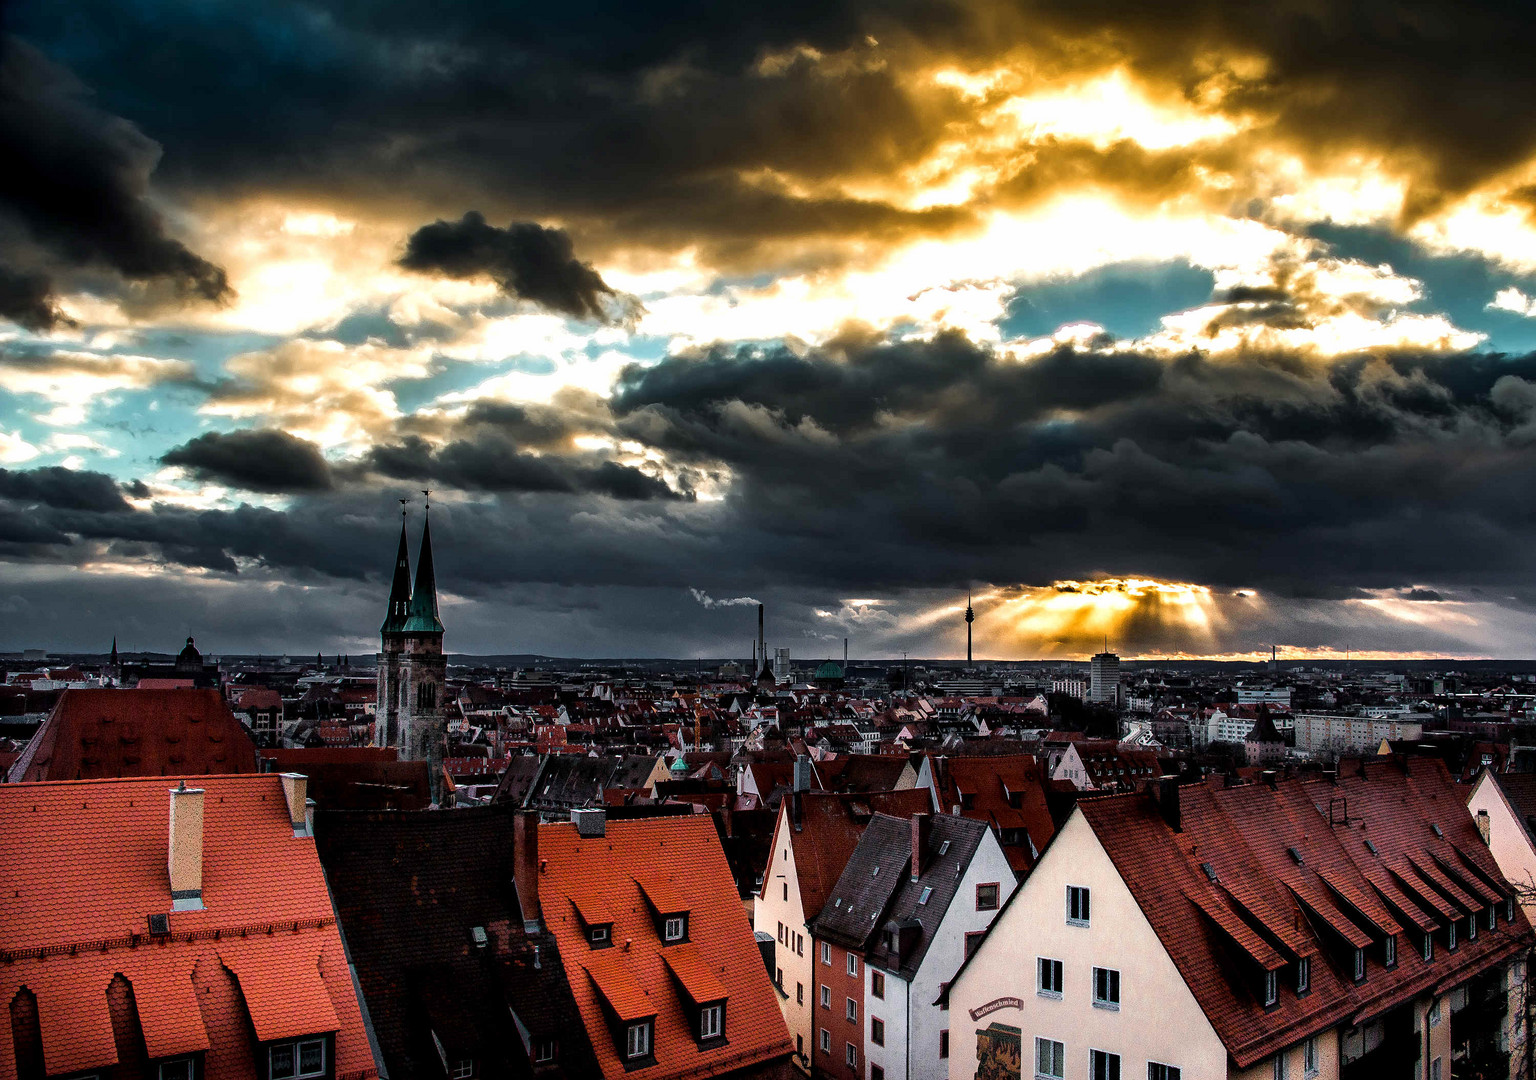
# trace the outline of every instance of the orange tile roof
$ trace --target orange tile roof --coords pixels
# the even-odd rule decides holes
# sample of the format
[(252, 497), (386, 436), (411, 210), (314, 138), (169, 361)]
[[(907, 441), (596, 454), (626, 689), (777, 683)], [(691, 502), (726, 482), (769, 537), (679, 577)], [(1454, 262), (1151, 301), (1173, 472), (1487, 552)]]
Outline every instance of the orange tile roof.
[[(546, 825), (539, 829), (541, 901), (550, 930), (555, 936), (573, 994), (605, 1078), (642, 1080), (702, 1078), (787, 1057), (792, 1049), (776, 998), (711, 818), (707, 814), (607, 822), (604, 837), (579, 837), (573, 824)], [(680, 946), (664, 946), (638, 880), (678, 890), (689, 898), (689, 940), (726, 993), (725, 1042), (699, 1046), (676, 973), (666, 957)], [(654, 1064), (625, 1072), (603, 1014), (603, 998), (620, 1014), (655, 1015)], [(600, 891), (614, 920), (611, 948), (593, 949), (586, 940), (571, 898)]]
[[(1285, 780), (1223, 789), (1201, 784), (1180, 787), (1181, 831), (1170, 829), (1153, 801), (1140, 793), (1084, 799), (1078, 805), (1239, 1068), (1245, 1068), (1315, 1032), (1377, 1016), (1406, 1000), (1461, 982), (1520, 951), (1530, 926), (1517, 906), (1513, 924), (1500, 917), (1499, 926), (1425, 962), (1417, 948), (1399, 940), (1394, 967), (1385, 968), (1380, 936), (1402, 931), (1394, 911), (1416, 925), (1436, 925), (1419, 906), (1456, 918), (1465, 917), (1419, 874), (1428, 865), (1453, 880), (1476, 874), (1492, 887), (1508, 889), (1439, 759), (1371, 762), (1330, 782)], [(1262, 969), (1280, 959), (1290, 966), (1307, 951), (1282, 928), (1312, 937), (1311, 953), (1323, 952), (1326, 962), (1311, 963), (1311, 991), (1299, 997), (1283, 978), (1279, 1002), (1266, 1009), (1254, 991), (1245, 962), (1210, 932), (1212, 922)], [(1368, 947), (1367, 977), (1358, 985), (1330, 935)], [(1459, 858), (1470, 864), (1466, 874), (1446, 874)], [(1268, 930), (1280, 947), (1265, 941), (1254, 922)], [(1224, 898), (1253, 917), (1245, 920)]]
[[(147, 1049), (179, 1053), (207, 1047), (207, 1075), (252, 1080), (258, 1075), (247, 1033), (248, 1015), (260, 1031), (289, 1030), (296, 1024), (272, 1020), (264, 1001), (279, 991), (292, 994), (311, 1017), (302, 1034), (334, 1029), (336, 1080), (361, 1080), (376, 1074), (313, 840), (294, 837), (279, 775), (248, 774), (0, 784), (0, 961), (0, 1001), (10, 1002), (26, 987), (36, 998), (49, 1073), (93, 1069), (115, 1061), (107, 991), (119, 975), (129, 984)], [(167, 868), (169, 791), (182, 779), (204, 790), (203, 910), (172, 912)], [(0, 1077), (15, 1075), (16, 1045), (0, 1037)], [(169, 935), (150, 936), (147, 915), (168, 913)]]
[(341, 1026), (320, 972), (321, 938), (317, 935), (297, 935), (289, 937), (226, 944), (219, 949), (220, 960), (237, 977), (257, 1038), (262, 1042), (336, 1030)]
[(696, 947), (690, 943), (682, 943), (666, 947), (663, 953), (663, 959), (696, 1005), (726, 999), (727, 992), (711, 964), (707, 963)]
[(13, 781), (73, 780), (123, 777), (257, 772), (256, 748), (216, 689), (92, 689), (66, 689), (9, 774)]

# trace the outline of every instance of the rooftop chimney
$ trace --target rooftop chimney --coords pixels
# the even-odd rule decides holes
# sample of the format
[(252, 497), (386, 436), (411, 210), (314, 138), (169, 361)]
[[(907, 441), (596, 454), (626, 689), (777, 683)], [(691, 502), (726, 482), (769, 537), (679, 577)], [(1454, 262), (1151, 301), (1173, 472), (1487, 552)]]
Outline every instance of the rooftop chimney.
[(1278, 773), (1274, 770), (1265, 770), (1260, 773), (1260, 778), (1263, 783), (1273, 789), (1277, 787)]
[(536, 933), (540, 930), (541, 910), (538, 877), (538, 832), (540, 817), (538, 811), (517, 811), (513, 817), (513, 876), (523, 920), (525, 933)]
[(1477, 828), (1481, 838), (1485, 845), (1491, 844), (1491, 822), (1489, 812), (1485, 809), (1481, 809), (1477, 812), (1476, 819)]
[(1163, 819), (1174, 832), (1182, 832), (1182, 825), (1179, 784), (1177, 775), (1164, 775), (1159, 777), (1154, 788), (1156, 801)]
[(280, 773), (290, 823), (295, 837), (305, 837), (311, 835), (308, 825), (306, 810), (307, 796), (307, 776), (296, 773)]
[(604, 808), (598, 807), (590, 808), (573, 808), (570, 812), (570, 819), (576, 825), (578, 836), (582, 838), (600, 838), (605, 836), (606, 812)]
[(810, 760), (808, 755), (802, 754), (796, 757), (793, 769), (793, 781), (792, 788), (795, 793), (802, 793), (810, 790), (811, 772)]
[(202, 910), (203, 789), (188, 789), (183, 779), (176, 789), (170, 789), (168, 867), (173, 911)]
[(932, 830), (932, 816), (928, 813), (914, 813), (910, 820), (911, 850), (911, 863), (910, 872), (912, 880), (916, 881), (920, 878), (928, 841)]

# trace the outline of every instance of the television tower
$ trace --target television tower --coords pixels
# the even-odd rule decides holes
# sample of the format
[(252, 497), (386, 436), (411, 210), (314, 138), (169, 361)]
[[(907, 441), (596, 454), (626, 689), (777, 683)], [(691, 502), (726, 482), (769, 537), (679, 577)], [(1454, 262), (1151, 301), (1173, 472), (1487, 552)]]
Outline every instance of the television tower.
[(968, 602), (965, 611), (965, 619), (967, 626), (967, 666), (969, 667), (973, 665), (972, 652), (972, 623), (974, 622), (975, 614), (972, 606), (972, 597), (968, 593)]

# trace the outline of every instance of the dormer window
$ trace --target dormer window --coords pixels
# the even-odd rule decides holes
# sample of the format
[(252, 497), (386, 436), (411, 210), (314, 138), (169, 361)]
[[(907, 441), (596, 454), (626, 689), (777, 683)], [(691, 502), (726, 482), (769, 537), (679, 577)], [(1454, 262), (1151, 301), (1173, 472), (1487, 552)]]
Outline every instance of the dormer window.
[(292, 1040), (270, 1044), (268, 1048), (269, 1080), (303, 1080), (303, 1078), (323, 1076), (326, 1072), (326, 1042), (324, 1038)]
[(687, 915), (678, 915), (665, 918), (663, 932), (663, 938), (666, 943), (673, 943), (685, 940), (687, 936)]
[(1353, 978), (1356, 983), (1362, 982), (1365, 978), (1366, 974), (1366, 960), (1364, 948), (1356, 948), (1354, 951), (1353, 974)]
[(534, 1044), (533, 1058), (536, 1065), (550, 1064), (556, 1060), (558, 1049), (557, 1040), (549, 1039), (539, 1041)]
[(1427, 932), (1423, 935), (1422, 948), (1422, 957), (1425, 962), (1429, 962), (1433, 960), (1433, 940), (1432, 935)]
[(1468, 916), (1468, 932), (1467, 936), (1469, 941), (1475, 941), (1477, 934), (1477, 922), (1475, 913)]
[(191, 1057), (180, 1057), (158, 1063), (157, 1072), (157, 1080), (194, 1080), (197, 1072), (195, 1059)]
[(626, 1044), (626, 1060), (635, 1060), (647, 1057), (651, 1054), (653, 1034), (653, 1020), (646, 1020), (628, 1025)]
[(1388, 968), (1394, 967), (1397, 962), (1397, 947), (1395, 935), (1388, 935), (1384, 941), (1384, 966)]
[(1450, 920), (1447, 925), (1447, 946), (1448, 950), (1455, 950), (1457, 947), (1457, 925), (1455, 920)]
[(1310, 957), (1302, 957), (1298, 959), (1297, 968), (1296, 991), (1299, 996), (1308, 992), (1310, 988)]
[(593, 948), (598, 948), (611, 946), (611, 924), (599, 924), (588, 927), (588, 939)]
[(470, 1058), (456, 1060), (452, 1063), (449, 1074), (451, 1080), (472, 1080), (476, 1075), (476, 1064), (474, 1059)]
[(1264, 973), (1263, 1004), (1267, 1007), (1275, 1005), (1278, 1000), (1278, 971), (1268, 970)]
[(700, 1042), (721, 1037), (723, 1033), (723, 1016), (724, 1006), (722, 1002), (705, 1006), (700, 1010), (699, 1033), (698, 1037)]

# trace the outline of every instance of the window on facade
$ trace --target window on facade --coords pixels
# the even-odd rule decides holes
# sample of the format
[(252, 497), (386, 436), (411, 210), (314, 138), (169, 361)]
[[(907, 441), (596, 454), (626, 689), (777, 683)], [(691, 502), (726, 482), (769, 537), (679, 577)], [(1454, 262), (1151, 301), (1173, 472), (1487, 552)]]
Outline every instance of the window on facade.
[(1285, 1080), (1285, 1072), (1284, 1057), (1283, 1052), (1275, 1055), (1271, 1060), (1271, 1068), (1272, 1080)]
[(1037, 1037), (1035, 1041), (1036, 1053), (1036, 1061), (1035, 1076), (1041, 1080), (1063, 1080), (1065, 1073), (1065, 1050), (1062, 1042)]
[(1181, 1071), (1179, 1067), (1158, 1062), (1148, 1061), (1147, 1066), (1147, 1080), (1181, 1080)]
[(1120, 1002), (1120, 974), (1118, 970), (1093, 967), (1093, 1005), (1099, 1008), (1118, 1009)]
[(976, 888), (976, 911), (983, 911), (996, 910), (998, 906), (999, 892), (999, 887), (997, 883), (979, 884)]
[(1310, 988), (1310, 957), (1303, 957), (1298, 960), (1296, 988), (1298, 995), (1307, 993)]
[(782, 884), (782, 893), (783, 899), (786, 903), (789, 899), (788, 894), (788, 888), (787, 881)]
[(1437, 1027), (1441, 1021), (1441, 1004), (1438, 998), (1432, 1004), (1428, 1012), (1428, 1023), (1431, 1028)]
[(1442, 1080), (1442, 1058), (1436, 1057), (1431, 1061), (1430, 1076), (1430, 1080)]
[(804, 956), (804, 936), (796, 932), (795, 937), (795, 948), (797, 956)]
[(781, 991), (784, 986), (784, 977), (782, 968), (777, 968), (776, 971), (775, 984)]
[(857, 1050), (855, 1044), (849, 1042), (845, 1044), (845, 1062), (848, 1067), (853, 1068), (857, 1068)]
[(845, 1014), (845, 1018), (849, 1021), (856, 1022), (858, 1017), (857, 1006), (857, 1001), (850, 997), (846, 999)]
[(325, 1043), (323, 1039), (297, 1040), (273, 1044), (269, 1048), (269, 1075), (272, 1080), (296, 1080), (300, 1078), (322, 1076), (326, 1070), (326, 1060)]
[(821, 945), (821, 962), (826, 965), (831, 965), (831, 952), (829, 943), (823, 942)]
[(648, 1056), (651, 1050), (652, 1029), (649, 1022), (643, 1022), (629, 1025), (627, 1031), (626, 1054), (627, 1059), (635, 1059)]
[(847, 956), (847, 974), (856, 978), (859, 972), (857, 955), (850, 953)]
[(1274, 971), (1265, 971), (1264, 976), (1263, 1004), (1270, 1007), (1278, 1002), (1278, 973)]
[(554, 1062), (557, 1056), (558, 1045), (556, 1040), (543, 1040), (535, 1043), (534, 1052), (534, 1064), (546, 1064)]
[(1120, 1055), (1098, 1050), (1090, 1050), (1090, 1080), (1120, 1080)]
[(1037, 983), (1037, 992), (1043, 995), (1060, 997), (1063, 991), (1063, 961), (1041, 957), (1037, 961), (1038, 976)]
[(965, 936), (965, 956), (968, 958), (974, 953), (981, 943), (985, 936), (985, 931), (978, 931), (976, 932), (968, 932)]
[(870, 1080), (884, 1080), (884, 1068), (878, 1065), (872, 1065), (870, 1068)]
[(1087, 926), (1090, 922), (1090, 891), (1087, 887), (1067, 886), (1067, 923), (1074, 925)]
[(950, 1033), (948, 1029), (940, 1030), (939, 1037), (939, 1057), (946, 1060), (949, 1056), (949, 1040)]
[(686, 933), (686, 919), (681, 917), (670, 917), (665, 920), (663, 936), (665, 941), (669, 943), (683, 940)]
[(422, 709), (433, 709), (436, 705), (436, 687), (434, 683), (427, 682), (419, 685), (417, 689), (417, 708)]
[(885, 990), (885, 977), (884, 973), (877, 971), (871, 971), (871, 992), (872, 996), (878, 999), (883, 999)]
[(819, 1048), (824, 1053), (830, 1053), (831, 1045), (831, 1037), (828, 1029), (822, 1028), (819, 1032)]
[(723, 1032), (723, 1004), (715, 1004), (701, 1008), (700, 1015), (699, 1040), (705, 1040), (720, 1037)]
[(796, 997), (797, 1005), (803, 1005), (804, 999), (804, 988), (803, 983), (797, 982), (796, 989)]
[(450, 1080), (471, 1080), (475, 1075), (475, 1059), (459, 1059), (452, 1062), (450, 1069)]
[(820, 989), (820, 1003), (823, 1008), (830, 1009), (830, 987), (826, 985), (822, 985)]
[(876, 1018), (871, 1018), (871, 1040), (874, 1045), (880, 1046), (884, 1046), (885, 1042), (885, 1026), (883, 1020)]
[(194, 1062), (192, 1058), (185, 1057), (159, 1063), (157, 1071), (158, 1080), (194, 1080)]
[(1303, 1056), (1304, 1076), (1308, 1078), (1315, 1076), (1319, 1070), (1319, 1063), (1317, 1038), (1314, 1036), (1307, 1039), (1303, 1044)]

